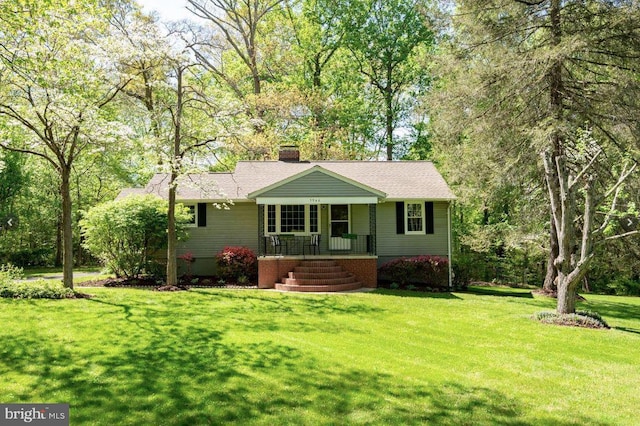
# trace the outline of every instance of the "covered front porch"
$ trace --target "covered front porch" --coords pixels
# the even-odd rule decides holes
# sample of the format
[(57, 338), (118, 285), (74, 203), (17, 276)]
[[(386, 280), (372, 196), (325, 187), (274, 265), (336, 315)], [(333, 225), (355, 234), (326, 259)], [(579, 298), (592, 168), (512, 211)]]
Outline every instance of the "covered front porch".
[(334, 256), (369, 255), (373, 256), (377, 255), (376, 234), (376, 213), (377, 199), (371, 199), (364, 203), (347, 203), (345, 199), (335, 199), (328, 200), (316, 197), (308, 200), (272, 200), (273, 204), (263, 204), (258, 201), (258, 256), (290, 256), (329, 255)]
[(315, 166), (250, 194), (248, 199), (254, 199), (258, 207), (259, 287), (299, 291), (338, 291), (360, 287), (377, 287), (376, 217), (378, 204), (387, 194), (317, 166)]
[(259, 205), (259, 217), (258, 284), (259, 288), (274, 288), (285, 291), (327, 292), (353, 290), (364, 287), (377, 288), (376, 217), (376, 204), (306, 204), (304, 205)]

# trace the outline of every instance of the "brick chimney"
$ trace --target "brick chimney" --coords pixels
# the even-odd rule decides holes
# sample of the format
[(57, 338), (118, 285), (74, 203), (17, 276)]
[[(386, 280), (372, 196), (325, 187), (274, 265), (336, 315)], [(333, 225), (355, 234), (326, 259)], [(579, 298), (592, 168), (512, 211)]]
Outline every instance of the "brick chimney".
[(300, 162), (300, 156), (299, 147), (295, 145), (284, 145), (280, 147), (279, 154), (279, 161), (288, 162)]

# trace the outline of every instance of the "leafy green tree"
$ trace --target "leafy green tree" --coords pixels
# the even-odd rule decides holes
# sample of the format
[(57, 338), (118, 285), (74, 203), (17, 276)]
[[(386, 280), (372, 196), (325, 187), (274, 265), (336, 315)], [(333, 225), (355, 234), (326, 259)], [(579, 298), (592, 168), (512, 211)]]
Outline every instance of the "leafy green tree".
[[(25, 185), (24, 166), (25, 159), (23, 155), (13, 152), (0, 152), (0, 219), (10, 214), (12, 209), (13, 201)], [(0, 223), (0, 226), (5, 225)]]
[(113, 122), (108, 107), (116, 95), (127, 83), (129, 78), (112, 67), (113, 56), (119, 53), (114, 39), (110, 37), (106, 10), (96, 1), (75, 1), (57, 0), (49, 2), (26, 1), (18, 11), (15, 4), (10, 2), (0, 3), (0, 14), (4, 19), (0, 43), (0, 118), (8, 126), (18, 126), (24, 130), (25, 139), (0, 141), (0, 146), (7, 150), (29, 154), (46, 160), (58, 175), (62, 210), (63, 282), (66, 287), (73, 288), (73, 246), (71, 180), (73, 166), (77, 159), (89, 152), (104, 149), (105, 145), (122, 142), (125, 137), (123, 126)]
[[(268, 73), (267, 58), (259, 45), (259, 32), (266, 16), (281, 7), (284, 0), (188, 0), (187, 8), (197, 16), (210, 22), (219, 32), (226, 43), (225, 48), (230, 48), (250, 73), (251, 93), (258, 96), (262, 90), (262, 82)], [(208, 68), (229, 85), (241, 99), (247, 95), (239, 85), (237, 81), (233, 80), (223, 66), (212, 58), (199, 53), (199, 57)], [(208, 45), (214, 48), (213, 53), (217, 53), (222, 46), (212, 45), (213, 39)]]
[(440, 144), (463, 151), (500, 153), (504, 166), (494, 177), (509, 172), (543, 178), (547, 210), (551, 210), (551, 226), (557, 237), (557, 255), (552, 254), (552, 263), (557, 273), (558, 313), (575, 312), (576, 288), (585, 276), (595, 255), (594, 246), (616, 237), (603, 232), (609, 229), (619, 205), (625, 182), (636, 171), (638, 141), (636, 116), (638, 109), (638, 41), (640, 10), (637, 2), (577, 1), (544, 0), (540, 1), (481, 1), (459, 1), (454, 19), (451, 54), (442, 58), (438, 112), (434, 115)]
[[(155, 270), (153, 263), (161, 254), (161, 250), (167, 248), (168, 203), (157, 196), (147, 195), (145, 196), (131, 196), (124, 199), (107, 202), (94, 207), (89, 210), (81, 222), (84, 244), (89, 251), (102, 261), (104, 265), (119, 277), (136, 277), (143, 273)], [(190, 218), (189, 210), (180, 205), (175, 208), (177, 235), (184, 236), (184, 226)]]
[[(176, 212), (176, 199), (180, 177), (191, 172), (200, 171), (211, 156), (215, 157), (230, 140), (243, 131), (243, 121), (237, 119), (243, 109), (220, 92), (218, 85), (211, 72), (194, 59), (186, 28), (175, 27), (169, 34), (164, 35), (155, 20), (140, 14), (135, 8), (123, 8), (117, 19), (120, 32), (126, 35), (135, 27), (136, 38), (128, 36), (129, 48), (138, 53), (132, 57), (136, 60), (121, 64), (136, 76), (125, 92), (135, 103), (129, 105), (136, 110), (142, 107), (147, 128), (142, 129), (148, 150), (155, 153), (161, 169), (167, 172), (168, 198), (167, 285), (177, 285), (177, 254), (178, 228)], [(205, 193), (209, 193), (214, 199), (215, 188), (200, 188)]]
[(345, 31), (345, 43), (352, 52), (360, 72), (368, 78), (370, 84), (377, 90), (383, 101), (385, 146), (387, 160), (393, 160), (394, 132), (405, 109), (403, 97), (408, 95), (410, 86), (418, 85), (425, 71), (413, 60), (419, 51), (425, 52), (432, 48), (435, 40), (434, 35), (427, 23), (422, 2), (415, 0), (350, 0), (341, 4)]

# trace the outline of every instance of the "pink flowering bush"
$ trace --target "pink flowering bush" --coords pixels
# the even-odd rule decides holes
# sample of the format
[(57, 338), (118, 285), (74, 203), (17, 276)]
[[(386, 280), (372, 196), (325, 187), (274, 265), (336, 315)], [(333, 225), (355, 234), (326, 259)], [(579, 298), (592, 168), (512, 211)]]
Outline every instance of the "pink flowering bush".
[(422, 255), (409, 258), (401, 258), (395, 259), (384, 264), (378, 270), (380, 279), (396, 283), (403, 286), (410, 284), (420, 286), (446, 287), (448, 284), (448, 259), (440, 256)]
[(251, 249), (244, 247), (225, 247), (223, 250), (216, 254), (215, 258), (218, 274), (222, 279), (232, 281), (239, 282), (254, 281), (257, 276), (257, 256)]
[(192, 253), (191, 252), (187, 252), (183, 254), (176, 257), (183, 261), (185, 265), (186, 270), (185, 275), (186, 278), (190, 279), (192, 276), (192, 263), (196, 260)]

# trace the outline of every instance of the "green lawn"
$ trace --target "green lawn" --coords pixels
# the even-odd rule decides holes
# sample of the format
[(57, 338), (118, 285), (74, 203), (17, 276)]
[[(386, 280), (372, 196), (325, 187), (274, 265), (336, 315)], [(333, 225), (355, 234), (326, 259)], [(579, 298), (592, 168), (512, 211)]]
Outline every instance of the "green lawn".
[(611, 425), (638, 424), (640, 369), (640, 298), (592, 296), (581, 307), (599, 311), (614, 329), (603, 331), (542, 325), (528, 318), (535, 311), (553, 308), (553, 301), (535, 298), (522, 289), (484, 289), (469, 293), (430, 295), (388, 291), (329, 295), (304, 295), (252, 290), (193, 290), (176, 293), (100, 288), (82, 289), (97, 296), (92, 299), (52, 301), (0, 299), (0, 402), (70, 402), (72, 425), (311, 424), (385, 424), (516, 425), (541, 424), (568, 425)]
[[(59, 267), (27, 267), (22, 269), (25, 277), (30, 278), (46, 278), (49, 276), (55, 276), (62, 275), (62, 269)], [(101, 272), (104, 268), (97, 266), (83, 266), (81, 267), (74, 267), (74, 274), (82, 276), (84, 274), (96, 274)]]

